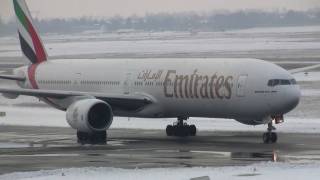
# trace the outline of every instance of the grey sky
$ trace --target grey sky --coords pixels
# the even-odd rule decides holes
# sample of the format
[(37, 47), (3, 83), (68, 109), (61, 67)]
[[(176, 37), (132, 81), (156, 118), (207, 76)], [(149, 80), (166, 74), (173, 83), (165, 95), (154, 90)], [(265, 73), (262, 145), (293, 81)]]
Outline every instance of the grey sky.
[[(41, 19), (48, 18), (54, 18), (77, 17), (85, 16), (106, 17), (115, 16), (113, 15), (129, 16), (133, 14), (142, 15), (146, 13), (167, 12), (196, 11), (199, 12), (206, 12), (214, 10), (230, 10), (230, 11), (242, 9), (261, 9), (266, 10), (279, 9), (307, 10), (311, 8), (320, 8), (320, 0), (26, 0), (33, 15)], [(12, 0), (0, 0), (0, 15), (3, 19), (7, 19), (12, 16)]]

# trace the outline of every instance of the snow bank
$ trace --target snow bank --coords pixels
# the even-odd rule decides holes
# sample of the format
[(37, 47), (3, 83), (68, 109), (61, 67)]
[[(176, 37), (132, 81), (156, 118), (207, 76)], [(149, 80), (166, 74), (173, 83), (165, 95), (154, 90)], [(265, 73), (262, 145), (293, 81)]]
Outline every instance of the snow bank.
[(140, 169), (123, 169), (102, 167), (98, 168), (91, 167), (51, 170), (45, 170), (33, 172), (24, 172), (7, 174), (0, 176), (0, 179), (17, 179), (24, 180), (31, 179), (35, 180), (72, 179), (82, 180), (93, 179), (100, 180), (98, 179), (125, 180), (179, 180), (187, 180), (191, 178), (203, 176), (209, 176), (211, 180), (217, 179), (222, 180), (245, 179), (263, 180), (278, 179), (282, 179), (299, 180), (304, 179), (313, 180), (318, 180), (320, 175), (320, 168), (319, 164), (299, 164), (277, 163), (263, 163), (246, 166), (220, 167), (213, 168), (213, 167), (176, 168), (162, 168)]

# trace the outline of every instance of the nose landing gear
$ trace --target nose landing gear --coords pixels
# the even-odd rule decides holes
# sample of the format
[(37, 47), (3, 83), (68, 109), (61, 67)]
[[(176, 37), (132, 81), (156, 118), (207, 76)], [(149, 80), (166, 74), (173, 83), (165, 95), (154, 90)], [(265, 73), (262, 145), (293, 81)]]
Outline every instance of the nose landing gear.
[(168, 125), (166, 129), (166, 132), (167, 136), (178, 136), (182, 137), (191, 136), (195, 136), (196, 134), (196, 126), (194, 125), (188, 125), (188, 124), (183, 122), (183, 121), (188, 119), (189, 118), (182, 117), (178, 117), (178, 121), (172, 125)]
[(266, 144), (276, 143), (277, 141), (277, 135), (274, 131), (273, 133), (272, 131), (277, 129), (272, 125), (272, 121), (268, 123), (268, 127), (267, 132), (263, 134), (263, 142)]

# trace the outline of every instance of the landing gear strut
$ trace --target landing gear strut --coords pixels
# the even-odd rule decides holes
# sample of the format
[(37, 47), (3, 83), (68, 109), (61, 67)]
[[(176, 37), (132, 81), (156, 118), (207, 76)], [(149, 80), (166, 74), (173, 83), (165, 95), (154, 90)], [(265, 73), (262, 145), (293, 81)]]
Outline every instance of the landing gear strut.
[(172, 125), (168, 125), (166, 129), (166, 132), (167, 136), (178, 136), (182, 137), (189, 136), (195, 136), (197, 130), (195, 125), (189, 125), (186, 123), (184, 123), (184, 119), (185, 120), (189, 119), (185, 117), (178, 117), (178, 118), (177, 122)]
[(90, 132), (92, 133), (77, 131), (78, 144), (79, 143), (83, 145), (86, 144), (106, 144), (107, 136), (107, 135), (106, 131)]
[(272, 121), (268, 123), (268, 127), (267, 132), (263, 134), (263, 142), (266, 144), (276, 143), (277, 141), (277, 135), (274, 131), (273, 133), (272, 131), (277, 129), (273, 126)]

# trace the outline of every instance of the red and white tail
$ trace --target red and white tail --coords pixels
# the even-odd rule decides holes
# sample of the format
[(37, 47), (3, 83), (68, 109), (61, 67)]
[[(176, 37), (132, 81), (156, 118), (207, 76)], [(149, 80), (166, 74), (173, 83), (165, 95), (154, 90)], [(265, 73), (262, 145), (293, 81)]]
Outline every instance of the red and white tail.
[(32, 18), (26, 3), (25, 0), (13, 0), (14, 8), (17, 20), (20, 43), (23, 54), (33, 63), (31, 64), (37, 64), (43, 62), (47, 60), (47, 56), (46, 51), (37, 31), (33, 23)]

